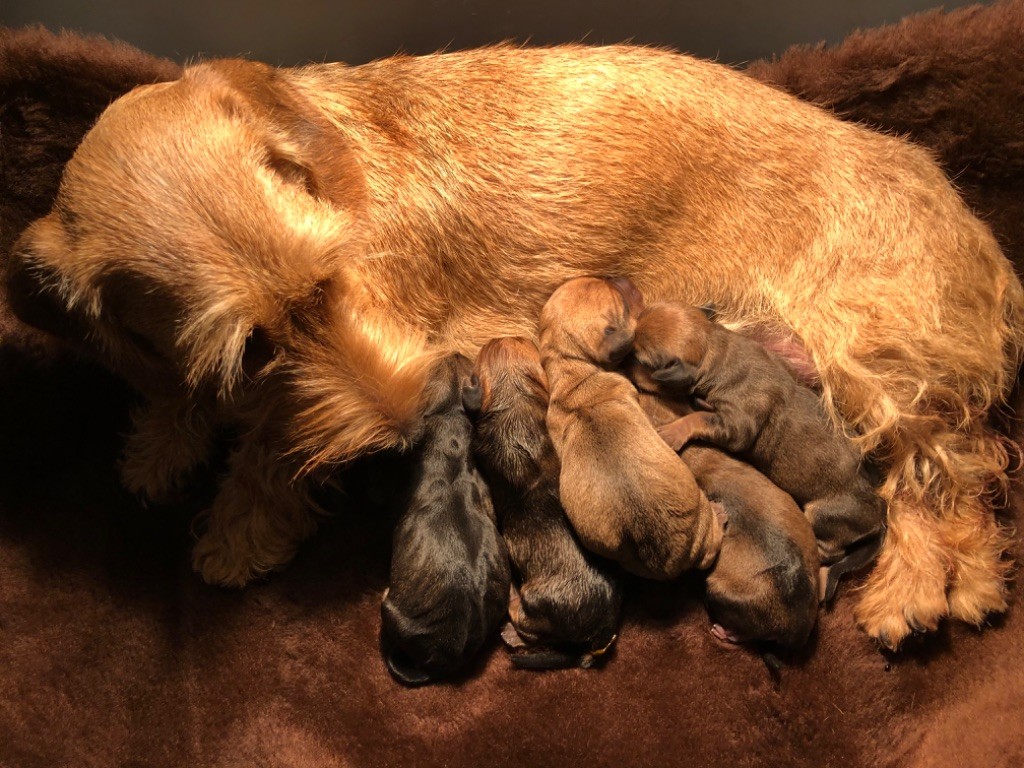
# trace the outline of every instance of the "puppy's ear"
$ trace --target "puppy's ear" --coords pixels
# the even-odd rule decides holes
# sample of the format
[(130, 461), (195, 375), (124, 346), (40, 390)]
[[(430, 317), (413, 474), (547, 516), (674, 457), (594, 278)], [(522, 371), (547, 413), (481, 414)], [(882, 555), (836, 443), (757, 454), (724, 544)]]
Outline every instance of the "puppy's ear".
[(695, 370), (693, 366), (678, 359), (676, 359), (667, 365), (651, 372), (651, 378), (660, 383), (670, 385), (674, 387), (691, 387), (695, 380)]
[(631, 314), (636, 315), (640, 313), (644, 307), (644, 300), (640, 291), (630, 279), (625, 277), (617, 277), (615, 278), (609, 278), (610, 282), (619, 292), (622, 295)]
[(479, 415), (482, 409), (482, 389), (478, 378), (474, 373), (471, 377), (468, 383), (463, 386), (462, 395), (463, 406), (468, 415), (472, 416)]
[(3, 275), (4, 289), (8, 305), (16, 317), (26, 324), (66, 340), (81, 340), (84, 336), (84, 326), (76, 313), (69, 311), (59, 289), (60, 277), (57, 265), (62, 263), (66, 246), (63, 227), (56, 216), (52, 214), (31, 225), (16, 243), (10, 256)]

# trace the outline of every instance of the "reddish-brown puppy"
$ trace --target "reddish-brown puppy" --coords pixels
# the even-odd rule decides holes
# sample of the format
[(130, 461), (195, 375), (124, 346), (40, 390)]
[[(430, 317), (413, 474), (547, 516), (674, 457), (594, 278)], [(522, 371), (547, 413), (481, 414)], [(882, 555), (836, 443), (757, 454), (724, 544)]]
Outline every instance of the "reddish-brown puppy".
[[(703, 441), (746, 459), (801, 505), (812, 524), (823, 563), (844, 572), (852, 561), (864, 564), (863, 552), (877, 553), (885, 523), (885, 505), (861, 470), (861, 453), (830, 421), (817, 396), (797, 382), (784, 363), (757, 342), (711, 321), (703, 310), (669, 302), (648, 306), (638, 319), (635, 343), (635, 360), (664, 397), (685, 401), (698, 397), (708, 409), (691, 412), (660, 426), (659, 433), (675, 451), (694, 441)], [(835, 581), (830, 578), (826, 597), (832, 597)]]
[(559, 499), (560, 464), (546, 427), (548, 404), (547, 379), (535, 343), (521, 336), (490, 340), (481, 350), (474, 367), (479, 385), (477, 402), (466, 403), (475, 420), (474, 448), (479, 464), (487, 477), (501, 528), (514, 567), (521, 580), (518, 601), (513, 601), (510, 612), (514, 628), (528, 644), (575, 647), (583, 656), (606, 649), (616, 636), (622, 589), (608, 567), (582, 551)]
[(611, 280), (588, 277), (571, 280), (557, 289), (543, 308), (540, 321), (540, 350), (551, 393), (546, 424), (561, 463), (560, 492), (563, 506), (583, 544), (592, 551), (616, 560), (635, 574), (668, 580), (691, 568), (708, 568), (720, 550), (723, 523), (678, 457), (661, 440), (639, 406), (637, 392), (628, 379), (613, 370), (631, 350), (639, 306), (637, 290), (628, 283), (617, 285)]
[[(705, 598), (716, 638), (730, 642), (756, 642), (793, 650), (805, 644), (816, 622), (819, 596), (819, 561), (816, 541), (810, 524), (792, 498), (755, 469), (713, 448), (690, 445), (680, 454), (706, 496), (725, 507), (728, 520), (720, 553), (706, 580)], [(641, 406), (656, 427), (662, 426), (693, 410), (686, 401), (668, 401), (659, 395), (642, 368), (637, 373)]]
[(196, 550), (195, 566), (208, 582), (238, 585), (286, 562), (316, 524), (307, 484), (335, 464), (380, 448), (408, 445), (417, 430), (421, 391), (433, 356), (455, 349), (471, 356), (490, 337), (533, 333), (538, 311), (559, 283), (583, 274), (631, 275), (650, 298), (720, 306), (729, 320), (799, 337), (820, 376), (824, 403), (883, 467), (891, 533), (857, 610), (869, 633), (894, 645), (915, 626), (932, 627), (947, 613), (975, 623), (1005, 606), (1003, 538), (995, 524), (988, 493), (1006, 478), (1006, 450), (987, 425), (987, 411), (1006, 396), (1020, 360), (1024, 292), (987, 227), (969, 212), (928, 153), (907, 142), (853, 125), (723, 66), (668, 52), (627, 46), (500, 47), (432, 56), (391, 58), (359, 67), (331, 64), (284, 70), (235, 59), (188, 66), (180, 80), (136, 89), (107, 108), (69, 162), (52, 212), (27, 230), (8, 267), (12, 306), (89, 348), (142, 391), (147, 405), (137, 413), (122, 472), (129, 488), (160, 497), (209, 454), (212, 433), (227, 425), (239, 438)]

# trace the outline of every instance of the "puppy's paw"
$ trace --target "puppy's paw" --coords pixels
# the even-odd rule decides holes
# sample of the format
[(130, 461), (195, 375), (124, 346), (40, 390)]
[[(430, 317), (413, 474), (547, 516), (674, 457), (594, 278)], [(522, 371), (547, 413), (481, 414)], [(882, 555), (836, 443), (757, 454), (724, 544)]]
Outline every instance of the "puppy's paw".
[(689, 439), (689, 435), (684, 431), (668, 425), (658, 429), (658, 433), (667, 445), (677, 452), (681, 451), (685, 446)]

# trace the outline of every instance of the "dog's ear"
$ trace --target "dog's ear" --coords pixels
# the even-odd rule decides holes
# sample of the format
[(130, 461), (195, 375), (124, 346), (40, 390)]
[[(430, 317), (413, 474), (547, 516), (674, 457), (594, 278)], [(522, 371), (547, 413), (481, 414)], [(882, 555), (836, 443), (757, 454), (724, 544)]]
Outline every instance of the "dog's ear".
[(635, 316), (639, 314), (644, 308), (644, 300), (642, 294), (632, 281), (626, 277), (617, 277), (613, 278), (608, 278), (610, 282), (622, 296), (630, 313)]
[(259, 326), (255, 326), (246, 340), (243, 350), (241, 367), (243, 372), (248, 379), (255, 379), (259, 374), (279, 353), (281, 349), (270, 338), (265, 329)]
[(227, 86), (223, 93), (221, 105), (225, 110), (264, 129), (267, 152), (267, 166), (286, 181), (300, 186), (313, 196), (350, 207), (365, 196), (365, 184), (358, 164), (346, 141), (332, 126), (322, 111), (302, 95), (289, 80), (286, 72), (262, 63), (238, 59), (225, 59), (202, 64), (187, 70), (186, 77), (211, 80)]
[(20, 321), (65, 340), (81, 340), (84, 336), (84, 326), (77, 313), (68, 309), (59, 289), (60, 279), (57, 265), (62, 262), (66, 244), (63, 227), (57, 217), (52, 214), (31, 225), (15, 244), (3, 274), (4, 291), (8, 305)]

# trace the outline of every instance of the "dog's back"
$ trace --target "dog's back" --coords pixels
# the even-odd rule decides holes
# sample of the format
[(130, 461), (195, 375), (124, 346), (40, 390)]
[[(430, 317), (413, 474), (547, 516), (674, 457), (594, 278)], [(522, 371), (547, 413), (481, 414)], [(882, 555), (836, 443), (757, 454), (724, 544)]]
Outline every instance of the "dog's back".
[(474, 464), (471, 453), (472, 426), (462, 407), (462, 390), (470, 371), (469, 360), (454, 354), (440, 363), (428, 388), (423, 437), (413, 456), (416, 467), (410, 504), (395, 529), (389, 592), (382, 606), (382, 645), (389, 668), (401, 681), (416, 685), (450, 673), (466, 663), (500, 622), (506, 610), (510, 578), (506, 549), (496, 527), (489, 492)]

